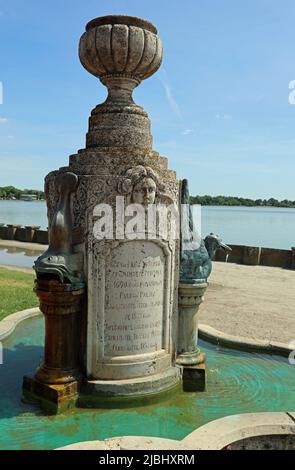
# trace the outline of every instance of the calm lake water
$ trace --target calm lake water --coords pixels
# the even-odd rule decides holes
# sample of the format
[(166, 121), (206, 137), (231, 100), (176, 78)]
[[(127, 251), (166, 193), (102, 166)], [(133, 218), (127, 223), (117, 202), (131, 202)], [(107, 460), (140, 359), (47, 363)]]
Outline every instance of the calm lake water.
[[(281, 208), (258, 208), (215, 206), (206, 206), (202, 208), (202, 232), (203, 237), (212, 231), (220, 235), (226, 243), (233, 244), (240, 244), (278, 248), (290, 249), (291, 246), (295, 246), (295, 209)], [(46, 203), (41, 201), (37, 202), (13, 201), (0, 201), (0, 223), (16, 223), (26, 225), (39, 225), (43, 228), (47, 228)]]

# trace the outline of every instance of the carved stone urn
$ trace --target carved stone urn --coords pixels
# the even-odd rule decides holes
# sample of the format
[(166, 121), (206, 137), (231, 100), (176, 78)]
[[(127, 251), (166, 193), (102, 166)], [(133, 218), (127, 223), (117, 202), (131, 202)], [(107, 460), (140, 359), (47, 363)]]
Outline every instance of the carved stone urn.
[(142, 81), (155, 73), (162, 63), (162, 46), (161, 41), (157, 34), (157, 29), (149, 22), (139, 18), (120, 15), (114, 15), (94, 19), (86, 25), (86, 31), (81, 38), (79, 48), (79, 56), (82, 64), (90, 73), (99, 78), (102, 83), (108, 88), (108, 96), (105, 102), (95, 108), (92, 112), (87, 140), (87, 147), (102, 146), (112, 143), (116, 146), (129, 146), (150, 149), (152, 144), (150, 129), (150, 122), (146, 113), (143, 108), (135, 104), (132, 97), (132, 92)]

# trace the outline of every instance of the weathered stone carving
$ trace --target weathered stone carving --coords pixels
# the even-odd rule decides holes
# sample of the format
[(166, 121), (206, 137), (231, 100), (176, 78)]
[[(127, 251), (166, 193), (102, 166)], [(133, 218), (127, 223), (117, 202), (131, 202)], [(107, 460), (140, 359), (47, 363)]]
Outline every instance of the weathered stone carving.
[(186, 179), (182, 181), (182, 204), (185, 204), (188, 209), (188, 216), (185, 222), (188, 229), (182, 232), (181, 247), (180, 280), (180, 282), (191, 284), (207, 282), (212, 270), (212, 259), (217, 249), (221, 248), (227, 251), (231, 251), (231, 248), (224, 244), (219, 236), (212, 233), (202, 240), (195, 226), (190, 205), (190, 199), (188, 186), (188, 182)]
[(38, 277), (46, 275), (49, 276), (55, 276), (59, 278), (61, 282), (77, 283), (82, 281), (81, 255), (73, 253), (72, 238), (72, 229), (73, 229), (70, 199), (71, 194), (76, 190), (78, 179), (75, 174), (68, 172), (60, 174), (56, 178), (56, 186), (59, 197), (58, 204), (49, 229), (49, 245), (48, 250), (39, 257), (34, 264), (34, 268)]
[(157, 175), (150, 167), (146, 167), (139, 165), (132, 168), (128, 169), (124, 175), (124, 178), (119, 182), (118, 189), (119, 193), (123, 194), (128, 196), (128, 202), (146, 205), (155, 203), (156, 195), (163, 191), (164, 191), (165, 187), (163, 183), (161, 183)]

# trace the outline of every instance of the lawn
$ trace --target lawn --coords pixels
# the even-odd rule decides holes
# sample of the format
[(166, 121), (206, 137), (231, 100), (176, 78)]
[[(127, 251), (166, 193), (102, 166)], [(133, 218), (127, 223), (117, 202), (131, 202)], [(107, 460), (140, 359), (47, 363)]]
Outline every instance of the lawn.
[(25, 273), (17, 271), (0, 268), (0, 321), (9, 314), (22, 310), (35, 307), (39, 304), (37, 296), (34, 294), (33, 289), (35, 275), (30, 273)]

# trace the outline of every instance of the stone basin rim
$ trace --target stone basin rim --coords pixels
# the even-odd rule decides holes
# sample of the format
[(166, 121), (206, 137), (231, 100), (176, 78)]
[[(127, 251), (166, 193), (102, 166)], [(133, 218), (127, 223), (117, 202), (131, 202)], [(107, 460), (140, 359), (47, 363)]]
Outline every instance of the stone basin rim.
[(40, 316), (42, 315), (38, 306), (31, 308), (16, 312), (9, 315), (0, 321), (0, 341), (1, 341), (9, 337), (13, 333), (15, 329), (18, 324), (25, 320), (30, 319), (36, 316)]
[(150, 22), (144, 19), (137, 17), (126, 15), (109, 15), (105, 16), (99, 17), (93, 19), (86, 24), (86, 32), (93, 28), (105, 25), (114, 25), (120, 24), (128, 26), (134, 26), (139, 27), (155, 34), (157, 34), (157, 28)]
[[(249, 352), (259, 351), (263, 354), (271, 353), (280, 356), (288, 356), (294, 349), (287, 344), (276, 342), (271, 342), (260, 340), (252, 340), (249, 338), (230, 335), (217, 330), (210, 326), (205, 324), (199, 324), (199, 334), (200, 338), (212, 344), (218, 344), (222, 347)], [(10, 314), (0, 321), (0, 340), (4, 340), (14, 332), (16, 326), (23, 321), (38, 316), (43, 316), (38, 306)]]
[(295, 412), (267, 412), (245, 413), (226, 416), (209, 422), (191, 432), (181, 440), (152, 436), (121, 436), (109, 438), (102, 441), (97, 440), (89, 441), (82, 441), (54, 449), (55, 451), (64, 450), (112, 450), (116, 451), (123, 450), (218, 450), (220, 451), (229, 445), (244, 439), (259, 437), (278, 436), (294, 436), (295, 428)]
[(206, 324), (199, 324), (198, 334), (201, 339), (210, 343), (238, 351), (239, 350), (247, 352), (259, 352), (263, 354), (271, 354), (286, 357), (294, 350), (293, 346), (283, 342), (253, 339), (246, 337), (233, 335), (216, 329)]

